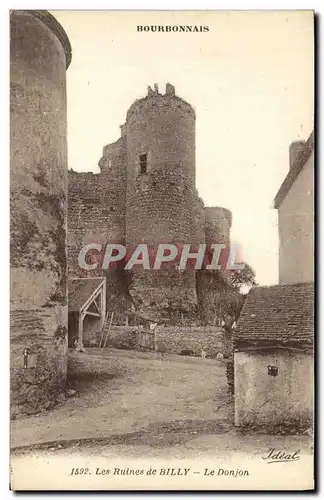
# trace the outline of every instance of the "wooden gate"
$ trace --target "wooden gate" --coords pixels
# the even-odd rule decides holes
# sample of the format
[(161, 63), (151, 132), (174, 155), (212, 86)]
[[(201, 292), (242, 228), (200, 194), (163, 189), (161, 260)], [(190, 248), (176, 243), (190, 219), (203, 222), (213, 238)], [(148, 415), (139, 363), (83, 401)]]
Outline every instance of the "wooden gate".
[(144, 330), (139, 332), (138, 343), (138, 347), (144, 350), (148, 350), (153, 351), (155, 350), (155, 332), (153, 331)]

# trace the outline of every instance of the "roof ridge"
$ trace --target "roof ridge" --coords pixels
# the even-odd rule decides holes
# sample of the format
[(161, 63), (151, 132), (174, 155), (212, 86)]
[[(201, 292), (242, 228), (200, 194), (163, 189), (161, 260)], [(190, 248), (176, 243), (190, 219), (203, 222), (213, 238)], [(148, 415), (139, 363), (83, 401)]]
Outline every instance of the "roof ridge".
[(306, 344), (312, 344), (314, 335), (314, 282), (301, 283), (277, 285), (261, 287), (253, 287), (249, 293), (242, 309), (235, 332), (234, 341), (236, 346), (243, 345), (253, 342), (257, 345), (264, 345), (270, 342), (279, 345), (283, 343)]
[(304, 146), (299, 153), (292, 167), (288, 172), (277, 193), (274, 200), (273, 204), (274, 208), (278, 208), (283, 200), (286, 196), (293, 183), (297, 177), (310, 156), (314, 148), (314, 130), (313, 130), (307, 140)]

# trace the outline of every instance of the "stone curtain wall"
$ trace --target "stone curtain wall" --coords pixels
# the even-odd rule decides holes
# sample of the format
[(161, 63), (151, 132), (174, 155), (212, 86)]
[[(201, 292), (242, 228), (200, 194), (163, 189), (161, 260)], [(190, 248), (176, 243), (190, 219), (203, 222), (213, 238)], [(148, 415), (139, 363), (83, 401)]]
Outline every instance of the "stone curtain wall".
[[(69, 204), (68, 227), (68, 262), (69, 276), (76, 277), (106, 276), (107, 295), (108, 299), (118, 294), (122, 285), (120, 267), (102, 271), (102, 259), (107, 243), (124, 243), (125, 223), (125, 205), (123, 197), (124, 187), (119, 179), (112, 183), (108, 171), (100, 174), (86, 173), (76, 173), (69, 171)], [(90, 243), (101, 243), (103, 247), (101, 254), (95, 251), (88, 252), (86, 261), (89, 263), (98, 262), (97, 269), (88, 270), (81, 269), (78, 263), (78, 255), (83, 246)]]
[(156, 334), (157, 339), (162, 341), (166, 348), (167, 352), (181, 353), (181, 350), (192, 350), (195, 355), (201, 355), (201, 350), (204, 349), (208, 356), (216, 356), (218, 352), (224, 352), (224, 337), (222, 329), (218, 329), (199, 327), (192, 328), (170, 327), (168, 328), (158, 328)]
[[(156, 339), (162, 341), (167, 353), (180, 354), (184, 350), (192, 351), (195, 355), (200, 356), (203, 348), (206, 352), (208, 356), (215, 357), (219, 352), (224, 353), (226, 349), (225, 340), (223, 329), (212, 327), (189, 327), (172, 326), (168, 327), (158, 327), (156, 331)], [(139, 348), (139, 344), (141, 333), (136, 327), (119, 327), (113, 326), (108, 337), (106, 346), (123, 349), (135, 349)], [(106, 332), (108, 327), (106, 325)]]
[(82, 173), (69, 170), (69, 203), (68, 226), (68, 253), (69, 275), (82, 277), (102, 275), (101, 262), (96, 271), (89, 271), (81, 270), (78, 264), (78, 255), (83, 246), (90, 243), (98, 243), (104, 246), (108, 243), (125, 243), (125, 206), (126, 184), (125, 155), (125, 141), (121, 137), (116, 143), (103, 147), (103, 155), (99, 161), (101, 173), (97, 174), (90, 172)]
[[(98, 243), (103, 245), (103, 252), (107, 243), (124, 243), (125, 225), (125, 205), (123, 197), (124, 186), (120, 181), (117, 186), (112, 182), (108, 172), (100, 174), (86, 173), (77, 173), (69, 171), (69, 205), (68, 228), (68, 254), (69, 276), (76, 276), (80, 277), (93, 276), (102, 276), (102, 271), (100, 261), (97, 269), (92, 271), (82, 270), (78, 264), (78, 254), (85, 244)], [(92, 252), (92, 254), (97, 256), (99, 252)], [(92, 261), (87, 260), (87, 262), (92, 263)]]
[[(125, 244), (126, 177), (125, 160), (125, 139), (121, 137), (118, 141), (103, 148), (103, 155), (99, 161), (101, 173), (97, 174), (90, 172), (82, 173), (69, 170), (69, 200), (68, 223), (68, 271), (70, 277), (106, 276), (107, 298), (107, 305), (112, 310), (124, 311), (129, 308), (128, 289), (128, 276), (123, 272), (124, 262), (120, 262), (117, 267), (102, 270), (102, 261), (107, 243), (116, 243)], [(90, 263), (99, 262), (96, 270), (82, 270), (78, 263), (78, 255), (83, 246), (90, 243), (98, 243), (103, 245), (101, 256), (95, 251), (88, 251), (86, 262)]]
[[(67, 366), (66, 220), (67, 210), (66, 69), (71, 59), (71, 48), (63, 29), (47, 11), (27, 11), (13, 10), (10, 14), (10, 156), (11, 170), (10, 187), (11, 203), (10, 207), (11, 225), (11, 279), (10, 316), (11, 354), (10, 358), (11, 412), (13, 417), (23, 413), (33, 413), (52, 405), (61, 397), (65, 389)], [(27, 368), (24, 368), (24, 350), (28, 351)]]

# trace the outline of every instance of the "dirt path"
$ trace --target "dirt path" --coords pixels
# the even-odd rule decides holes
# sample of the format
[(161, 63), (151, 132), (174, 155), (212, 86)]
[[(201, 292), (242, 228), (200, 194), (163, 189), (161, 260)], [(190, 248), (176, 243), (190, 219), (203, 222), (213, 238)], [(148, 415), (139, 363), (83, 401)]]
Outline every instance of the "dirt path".
[[(140, 353), (110, 349), (106, 349), (103, 353), (98, 349), (91, 349), (88, 354), (75, 354), (71, 357), (69, 369), (71, 382), (78, 394), (53, 410), (40, 415), (21, 419), (12, 422), (11, 433), (11, 442), (13, 447), (27, 446), (49, 442), (86, 439), (93, 440), (109, 438), (115, 440), (115, 444), (131, 443), (150, 444), (154, 436), (166, 445), (177, 444), (177, 439), (183, 442), (196, 436), (211, 433), (215, 434), (224, 433), (230, 429), (232, 407), (228, 396), (224, 363), (219, 361), (168, 355), (162, 361), (153, 353)], [(119, 437), (128, 434), (127, 438)]]
[[(141, 489), (187, 489), (189, 484), (191, 489), (284, 489), (293, 485), (297, 490), (311, 488), (313, 480), (313, 448), (310, 436), (243, 435), (233, 429), (232, 407), (226, 385), (225, 364), (221, 361), (200, 359), (169, 355), (161, 362), (153, 353), (142, 354), (130, 351), (92, 349), (90, 353), (73, 356), (69, 368), (71, 383), (77, 391), (76, 396), (50, 412), (12, 422), (12, 444), (14, 448), (11, 455), (12, 484), (14, 489), (28, 489), (33, 485), (40, 489), (138, 489), (137, 476), (123, 475), (133, 468), (147, 470), (154, 465), (158, 470), (158, 477), (142, 476)], [(296, 463), (269, 465), (264, 458), (272, 448), (301, 455)], [(191, 477), (165, 477), (163, 470), (170, 467), (188, 467)], [(230, 477), (225, 474), (242, 469), (252, 481), (246, 483), (246, 477)], [(89, 475), (70, 475), (74, 467), (82, 467)], [(97, 475), (97, 470), (111, 470), (111, 476)], [(214, 476), (205, 476), (205, 469), (216, 471)], [(278, 469), (284, 466), (284, 473), (277, 475)]]

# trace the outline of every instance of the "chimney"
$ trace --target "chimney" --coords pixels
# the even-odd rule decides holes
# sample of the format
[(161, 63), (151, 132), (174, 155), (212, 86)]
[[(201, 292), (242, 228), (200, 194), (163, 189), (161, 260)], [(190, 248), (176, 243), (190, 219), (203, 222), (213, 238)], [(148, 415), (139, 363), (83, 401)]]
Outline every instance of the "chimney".
[(166, 95), (173, 95), (174, 97), (175, 93), (175, 88), (172, 84), (168, 83), (166, 83)]
[(147, 88), (147, 95), (150, 96), (154, 94), (154, 93), (150, 85), (148, 85)]
[(157, 93), (159, 93), (158, 84), (156, 83), (154, 83), (154, 91)]
[(289, 149), (289, 164), (290, 170), (294, 165), (296, 160), (300, 152), (304, 149), (305, 143), (305, 141), (295, 141), (291, 143)]

